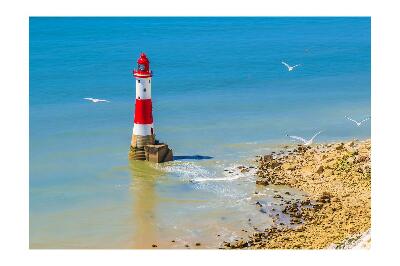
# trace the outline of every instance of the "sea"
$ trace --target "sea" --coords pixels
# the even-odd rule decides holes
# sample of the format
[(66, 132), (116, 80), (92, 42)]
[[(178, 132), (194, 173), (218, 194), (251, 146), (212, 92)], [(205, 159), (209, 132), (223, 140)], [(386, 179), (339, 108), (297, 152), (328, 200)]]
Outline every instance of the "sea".
[[(237, 239), (252, 231), (263, 230), (274, 223), (268, 213), (274, 203), (274, 191), (291, 190), (298, 198), (305, 195), (284, 187), (256, 187), (256, 168), (241, 172), (238, 166), (255, 167), (255, 157), (297, 145), (287, 134), (310, 138), (317, 132), (322, 131), (313, 141), (319, 143), (371, 138), (371, 119), (359, 126), (344, 117), (360, 120), (371, 116), (371, 17), (30, 17), (29, 23), (29, 246), (34, 249), (62, 249), (201, 248), (219, 248), (222, 242)], [(153, 73), (152, 84), (153, 115), (156, 138), (173, 148), (175, 161), (161, 164), (128, 160), (132, 132), (135, 95), (135, 79), (131, 74), (142, 51), (148, 56)], [(110, 102), (93, 103), (82, 98), (87, 97), (106, 99)], [(282, 62), (297, 66), (291, 71)], [(259, 211), (257, 201), (265, 207)]]

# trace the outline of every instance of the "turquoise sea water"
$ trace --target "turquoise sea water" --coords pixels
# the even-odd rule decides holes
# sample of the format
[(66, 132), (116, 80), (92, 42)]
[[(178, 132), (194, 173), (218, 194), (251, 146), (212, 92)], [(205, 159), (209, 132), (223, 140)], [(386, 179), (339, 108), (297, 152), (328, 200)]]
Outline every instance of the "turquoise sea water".
[[(253, 213), (254, 173), (245, 174), (232, 170), (235, 166), (253, 161), (255, 155), (268, 152), (289, 141), (285, 133), (309, 137), (319, 130), (325, 130), (315, 141), (320, 142), (370, 137), (370, 121), (358, 127), (343, 117), (348, 115), (358, 120), (370, 115), (371, 89), (370, 18), (275, 18), (30, 18), (30, 247), (35, 248), (115, 248), (150, 247), (155, 241), (161, 247), (182, 248), (186, 242), (201, 240), (205, 247), (217, 247), (221, 239), (215, 238), (216, 232), (226, 239), (234, 236)], [(131, 73), (141, 52), (146, 52), (154, 72), (152, 83), (153, 112), (157, 138), (168, 143), (179, 160), (163, 165), (153, 165), (141, 162), (129, 162), (127, 158), (133, 123), (135, 84)], [(112, 102), (95, 104), (85, 101), (84, 97), (105, 98)], [(290, 72), (280, 62), (302, 65)], [(270, 223), (264, 216), (252, 217), (261, 224)], [(196, 160), (194, 155), (207, 156), (211, 159)]]

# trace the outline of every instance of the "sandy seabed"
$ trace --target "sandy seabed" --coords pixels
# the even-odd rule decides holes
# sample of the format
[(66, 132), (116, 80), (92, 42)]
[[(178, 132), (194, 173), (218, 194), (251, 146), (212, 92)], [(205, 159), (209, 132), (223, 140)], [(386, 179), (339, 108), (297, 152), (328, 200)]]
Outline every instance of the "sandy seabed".
[(257, 179), (256, 183), (260, 186), (283, 185), (299, 189), (305, 193), (305, 199), (284, 200), (278, 193), (274, 196), (281, 199), (282, 214), (290, 218), (288, 223), (279, 223), (279, 214), (274, 215), (274, 226), (263, 231), (257, 231), (250, 233), (246, 239), (238, 239), (231, 242), (223, 242), (223, 248), (274, 249), (318, 249), (333, 248), (337, 249), (358, 248), (369, 248), (371, 241), (370, 231), (371, 223), (371, 141), (367, 140), (360, 141), (355, 140), (345, 143), (341, 142), (308, 146), (286, 147), (280, 152), (262, 156), (257, 160), (258, 166)]

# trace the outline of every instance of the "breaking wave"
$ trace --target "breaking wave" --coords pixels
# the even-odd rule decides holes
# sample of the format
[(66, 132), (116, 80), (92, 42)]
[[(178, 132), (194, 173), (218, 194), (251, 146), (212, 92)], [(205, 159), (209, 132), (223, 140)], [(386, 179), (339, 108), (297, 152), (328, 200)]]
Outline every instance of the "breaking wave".
[(214, 182), (231, 181), (236, 180), (242, 178), (246, 178), (253, 177), (255, 173), (255, 169), (250, 169), (246, 172), (242, 172), (238, 167), (240, 165), (232, 165), (222, 171), (224, 173), (218, 173), (214, 170), (213, 170), (192, 162), (180, 162), (179, 164), (175, 164), (164, 167), (163, 170), (172, 174), (178, 177), (182, 180), (185, 180), (196, 183), (207, 182)]

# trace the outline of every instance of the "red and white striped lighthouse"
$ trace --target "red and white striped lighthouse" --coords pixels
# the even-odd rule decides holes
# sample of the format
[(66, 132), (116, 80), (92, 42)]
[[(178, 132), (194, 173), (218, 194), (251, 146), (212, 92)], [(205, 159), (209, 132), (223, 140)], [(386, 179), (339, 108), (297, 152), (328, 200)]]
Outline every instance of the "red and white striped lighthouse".
[(154, 126), (153, 121), (151, 91), (151, 81), (152, 73), (147, 56), (142, 52), (137, 62), (137, 68), (132, 72), (136, 80), (136, 96), (135, 105), (134, 122), (130, 153), (130, 158), (138, 160), (146, 160), (144, 146), (147, 145), (155, 144)]

